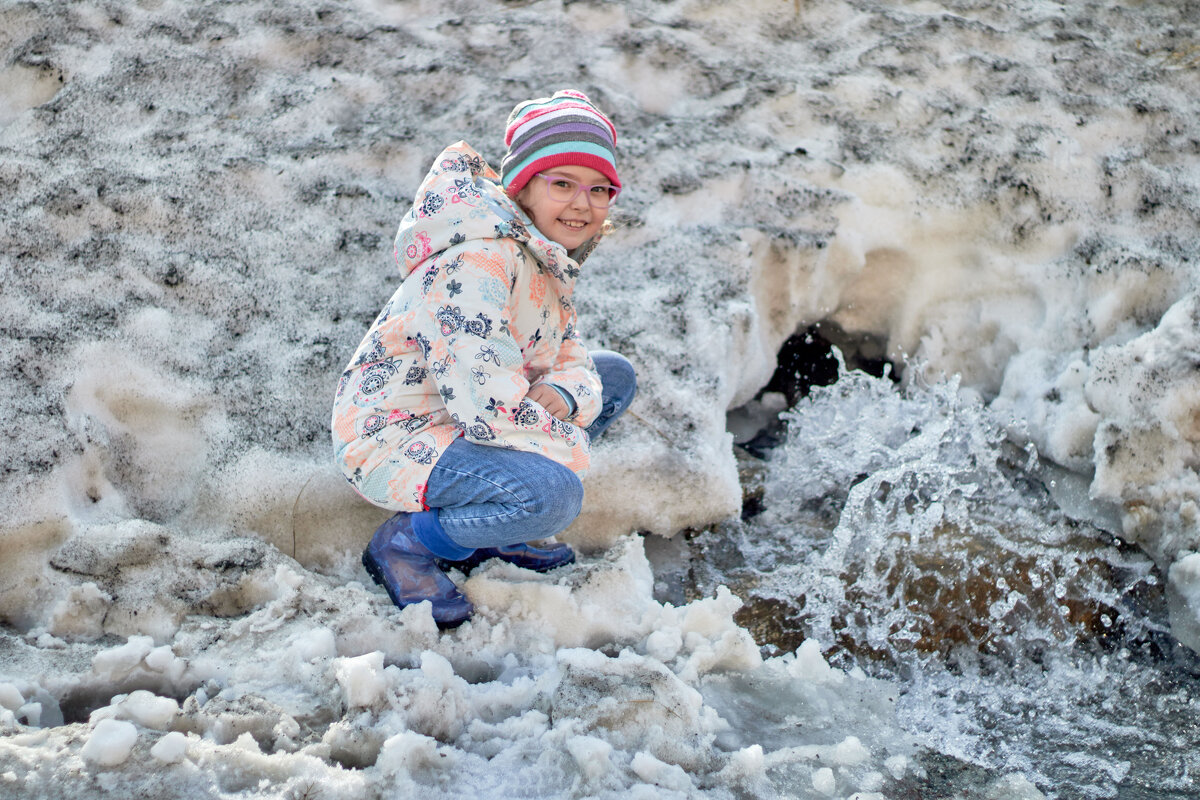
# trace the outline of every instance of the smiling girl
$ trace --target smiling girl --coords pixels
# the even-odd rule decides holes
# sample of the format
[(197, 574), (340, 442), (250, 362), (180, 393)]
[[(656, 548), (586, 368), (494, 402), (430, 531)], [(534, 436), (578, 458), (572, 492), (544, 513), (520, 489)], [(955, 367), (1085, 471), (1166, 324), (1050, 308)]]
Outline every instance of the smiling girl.
[(353, 487), (368, 501), (397, 512), (375, 532), (362, 557), (366, 570), (399, 607), (429, 600), (436, 623), (449, 628), (468, 620), (473, 608), (442, 570), (453, 566), (466, 571), (490, 557), (542, 572), (574, 561), (574, 553), (568, 545), (530, 546), (563, 530), (580, 513), (591, 438), (600, 435), (631, 403), (637, 384), (630, 362), (614, 352), (588, 352), (577, 335), (573, 291), (581, 264), (598, 242), (621, 185), (616, 168), (616, 130), (582, 92), (564, 91), (518, 104), (507, 121), (502, 177), (463, 141), (449, 147), (434, 161), (397, 233), (396, 253), (403, 281), (374, 322), (339, 381), (331, 425), (337, 461)]

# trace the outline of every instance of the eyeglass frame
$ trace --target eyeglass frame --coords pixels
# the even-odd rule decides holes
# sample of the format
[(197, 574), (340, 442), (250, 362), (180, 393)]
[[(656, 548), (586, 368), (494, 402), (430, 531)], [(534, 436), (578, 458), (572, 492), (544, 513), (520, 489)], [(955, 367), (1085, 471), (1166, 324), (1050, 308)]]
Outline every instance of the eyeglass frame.
[[(545, 189), (547, 198), (555, 202), (573, 203), (580, 193), (587, 189), (586, 196), (588, 204), (591, 208), (609, 209), (616, 200), (622, 188), (608, 183), (594, 184), (585, 184), (567, 176), (557, 175), (552, 178), (544, 172), (538, 172), (533, 177), (541, 177), (545, 182)], [(550, 180), (559, 180), (575, 184), (577, 189), (568, 200), (563, 201), (555, 200), (550, 195)], [(608, 204), (604, 206), (595, 206), (592, 202), (590, 190), (598, 187), (603, 187), (609, 190)]]

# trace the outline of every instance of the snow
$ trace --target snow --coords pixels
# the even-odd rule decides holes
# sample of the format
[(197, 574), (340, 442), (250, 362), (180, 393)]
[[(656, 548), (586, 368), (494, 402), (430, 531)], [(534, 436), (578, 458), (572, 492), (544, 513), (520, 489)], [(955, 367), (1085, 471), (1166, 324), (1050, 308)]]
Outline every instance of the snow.
[[(1003, 470), (1026, 464), (1065, 515), (1138, 544), (1164, 576), (1174, 639), (1200, 650), (1200, 273), (1196, 273), (1200, 187), (1195, 3), (888, 2), (884, 0), (551, 2), (315, 0), (226, 4), (168, 0), (141, 4), (43, 2), (0, 6), (0, 249), (4, 455), (0, 588), (0, 796), (108, 795), (293, 796), (319, 785), (322, 798), (392, 796), (871, 796), (922, 778), (922, 755), (940, 735), (944, 754), (992, 769), (973, 789), (982, 796), (1031, 798), (1055, 784), (1018, 749), (1000, 768), (980, 753), (987, 738), (952, 714), (897, 712), (895, 685), (836, 665), (846, 635), (882, 646), (943, 647), (912, 602), (925, 584), (901, 569), (911, 552), (958, 567), (974, 588), (996, 586), (987, 556), (958, 559), (946, 541), (987, 542), (994, 564), (1044, 559), (985, 601), (974, 620), (1002, 638), (1028, 622), (1045, 641), (1069, 640), (1073, 613), (1037, 604), (1040, 589), (1074, 607), (1118, 604), (1088, 568), (1098, 557), (1132, 572), (1149, 568), (1098, 545), (1059, 557), (1048, 548), (1071, 536), (999, 489)], [(617, 121), (624, 184), (615, 233), (586, 264), (578, 293), (588, 343), (628, 354), (642, 383), (631, 412), (597, 445), (583, 515), (562, 537), (582, 550), (577, 564), (543, 577), (498, 563), (457, 578), (478, 615), (455, 633), (439, 633), (425, 607), (395, 610), (356, 562), (369, 533), (386, 517), (347, 488), (330, 461), (327, 414), (338, 372), (395, 283), (390, 237), (431, 157), (461, 137), (498, 163), (501, 124), (514, 102), (570, 85), (584, 90)], [(793, 436), (767, 470), (764, 520), (746, 548), (718, 551), (743, 497), (732, 447), (786, 407), (779, 392), (759, 397), (785, 338), (820, 322), (852, 357), (889, 357), (910, 392), (857, 378), (791, 412)], [(809, 601), (812, 637), (761, 651), (746, 626), (751, 593)], [(899, 581), (843, 582), (867, 544), (898, 569)], [(718, 580), (697, 594), (687, 567), (656, 556), (702, 547)], [(835, 496), (846, 510), (814, 545), (798, 520)], [(911, 512), (886, 491), (901, 477), (937, 498)], [(736, 555), (775, 568), (779, 575), (736, 585)], [(905, 550), (873, 514), (881, 509), (907, 521)], [(993, 534), (978, 534), (976, 506), (1006, 509)], [(941, 684), (931, 679), (907, 693), (937, 708)], [(1126, 781), (1115, 757), (1089, 771)], [(861, 619), (816, 613), (859, 603)], [(1103, 684), (1113, 665), (1077, 671)]]

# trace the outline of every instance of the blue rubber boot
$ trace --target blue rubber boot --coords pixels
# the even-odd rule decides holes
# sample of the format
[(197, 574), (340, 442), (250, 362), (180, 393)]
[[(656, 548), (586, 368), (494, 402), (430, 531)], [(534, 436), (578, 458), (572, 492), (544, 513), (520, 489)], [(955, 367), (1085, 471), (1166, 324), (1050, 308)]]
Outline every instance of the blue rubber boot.
[(362, 556), (362, 563), (373, 580), (384, 587), (394, 604), (400, 608), (427, 600), (431, 602), (433, 618), (440, 628), (454, 628), (469, 619), (473, 611), (473, 606), (436, 564), (437, 556), (419, 540), (413, 528), (411, 514), (400, 511), (377, 529)]
[(496, 558), (519, 567), (539, 572), (546, 572), (574, 562), (576, 557), (572, 548), (565, 544), (557, 543), (545, 548), (539, 548), (522, 543), (494, 548), (480, 548), (467, 558), (455, 561), (439, 559), (439, 563), (446, 569), (455, 568), (467, 573), (491, 558)]

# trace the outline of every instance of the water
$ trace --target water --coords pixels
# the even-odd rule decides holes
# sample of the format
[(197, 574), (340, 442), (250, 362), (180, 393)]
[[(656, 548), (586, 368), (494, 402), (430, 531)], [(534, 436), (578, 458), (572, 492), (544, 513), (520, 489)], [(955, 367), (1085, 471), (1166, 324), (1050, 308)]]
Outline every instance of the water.
[(1053, 498), (1049, 483), (1063, 477), (1045, 466), (1032, 448), (1021, 449), (1007, 439), (1003, 425), (979, 398), (953, 381), (898, 389), (893, 381), (843, 369), (838, 383), (817, 389), (783, 416), (788, 426), (783, 443), (766, 457), (759, 514), (694, 542), (696, 590), (725, 581), (749, 601), (740, 618), (768, 649), (790, 650), (807, 637), (816, 637), (833, 664), (891, 682), (897, 687), (896, 719), (920, 743), (923, 772), (888, 784), (887, 797), (969, 797), (1000, 775), (1021, 772), (1049, 798), (1183, 798), (1197, 795), (1199, 662), (1167, 635), (1162, 576), (1147, 557), (1082, 517), (1104, 520), (1103, 509), (1067, 517)]

